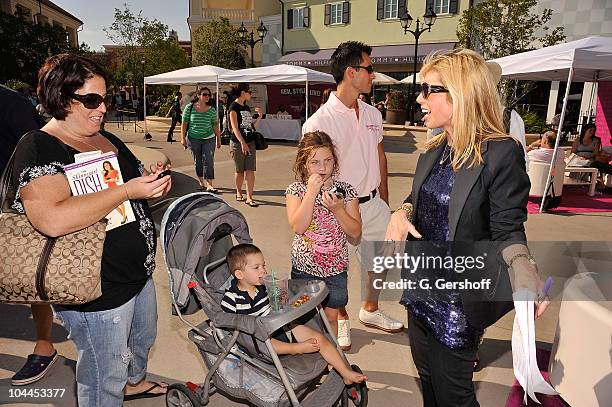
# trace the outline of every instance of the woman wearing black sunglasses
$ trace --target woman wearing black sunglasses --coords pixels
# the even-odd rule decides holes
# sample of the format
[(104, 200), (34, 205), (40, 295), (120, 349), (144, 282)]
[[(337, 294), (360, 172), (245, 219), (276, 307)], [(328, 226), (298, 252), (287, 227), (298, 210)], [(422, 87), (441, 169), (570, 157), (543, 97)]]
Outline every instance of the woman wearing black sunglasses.
[[(17, 193), (12, 206), (18, 211), (26, 214), (33, 226), (45, 235), (55, 237), (78, 231), (97, 222), (123, 203), (132, 207), (137, 220), (108, 231), (104, 244), (101, 273), (102, 295), (98, 299), (79, 306), (53, 306), (78, 351), (76, 375), (79, 406), (121, 406), (124, 400), (165, 394), (167, 384), (145, 380), (148, 354), (156, 336), (157, 309), (155, 291), (151, 275), (155, 268), (155, 228), (146, 199), (163, 197), (172, 186), (169, 175), (157, 180), (158, 174), (164, 169), (160, 163), (148, 172), (120, 139), (99, 129), (106, 110), (106, 74), (95, 62), (68, 53), (49, 57), (39, 72), (38, 94), (44, 107), (53, 117), (42, 129), (27, 133), (20, 141), (16, 149), (12, 183)], [(116, 153), (124, 185), (73, 197), (63, 167), (75, 161), (75, 154), (97, 150)]]
[[(478, 406), (472, 380), (477, 351), (483, 331), (512, 309), (512, 290), (508, 269), (512, 268), (515, 274), (514, 288), (525, 287), (535, 293), (542, 287), (533, 258), (529, 255), (523, 223), (527, 220), (527, 201), (530, 184), (526, 173), (523, 149), (519, 142), (505, 134), (497, 90), (483, 58), (473, 51), (458, 49), (447, 53), (428, 57), (420, 73), (424, 79), (417, 101), (424, 113), (423, 120), (428, 128), (443, 128), (443, 132), (428, 141), (425, 152), (419, 157), (411, 193), (400, 208), (391, 217), (386, 236), (387, 241), (399, 242), (407, 239), (428, 241), (427, 250), (442, 250), (435, 255), (453, 254), (460, 249), (474, 256), (483, 255), (481, 247), (476, 247), (475, 243), (489, 242), (485, 247), (491, 249), (484, 267), (471, 274), (447, 265), (441, 270), (425, 270), (429, 278), (435, 273), (446, 281), (455, 281), (470, 277), (491, 280), (486, 290), (430, 290), (416, 297), (407, 289), (401, 300), (408, 312), (410, 345), (413, 359), (420, 376), (425, 406)], [(549, 302), (537, 303), (537, 316), (541, 315)], [(406, 243), (407, 251), (418, 244)]]

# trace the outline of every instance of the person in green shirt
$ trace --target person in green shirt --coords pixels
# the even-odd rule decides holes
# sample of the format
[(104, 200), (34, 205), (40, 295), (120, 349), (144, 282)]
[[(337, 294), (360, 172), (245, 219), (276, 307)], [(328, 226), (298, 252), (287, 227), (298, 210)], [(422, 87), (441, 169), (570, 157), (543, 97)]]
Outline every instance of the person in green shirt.
[(181, 129), (181, 143), (185, 148), (190, 147), (194, 157), (196, 172), (200, 186), (199, 190), (205, 190), (212, 193), (218, 193), (218, 190), (214, 188), (213, 184), (214, 176), (214, 159), (215, 147), (220, 150), (221, 144), (220, 133), (217, 113), (215, 109), (209, 105), (211, 91), (205, 87), (199, 90), (197, 94), (197, 99), (187, 105), (183, 111)]

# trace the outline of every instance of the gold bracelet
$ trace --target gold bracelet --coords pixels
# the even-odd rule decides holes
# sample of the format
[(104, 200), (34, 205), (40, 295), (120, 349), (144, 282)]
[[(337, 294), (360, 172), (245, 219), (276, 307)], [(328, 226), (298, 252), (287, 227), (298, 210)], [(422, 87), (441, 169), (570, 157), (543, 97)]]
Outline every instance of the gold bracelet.
[(414, 209), (412, 203), (404, 203), (397, 209), (400, 210), (406, 211), (406, 216), (409, 222), (412, 222), (413, 215)]
[(512, 268), (513, 263), (519, 258), (526, 258), (531, 265), (533, 265), (537, 272), (537, 264), (534, 257), (530, 254), (522, 253), (518, 253), (511, 258), (508, 264), (508, 268)]
[(129, 197), (128, 189), (126, 184), (123, 184), (126, 197), (127, 197), (127, 200), (130, 200), (130, 195)]

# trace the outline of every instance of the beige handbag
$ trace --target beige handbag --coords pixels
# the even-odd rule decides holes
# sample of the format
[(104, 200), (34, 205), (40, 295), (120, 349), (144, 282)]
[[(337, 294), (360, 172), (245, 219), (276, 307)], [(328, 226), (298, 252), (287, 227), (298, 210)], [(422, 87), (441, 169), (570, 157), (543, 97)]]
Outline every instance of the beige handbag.
[(14, 152), (0, 180), (0, 302), (37, 304), (44, 303), (70, 305), (84, 304), (102, 296), (100, 276), (102, 254), (105, 238), (105, 221), (98, 222), (82, 230), (55, 238), (48, 237), (35, 230), (25, 214), (21, 214), (11, 209), (10, 205), (14, 197), (14, 191), (10, 184), (14, 160)]

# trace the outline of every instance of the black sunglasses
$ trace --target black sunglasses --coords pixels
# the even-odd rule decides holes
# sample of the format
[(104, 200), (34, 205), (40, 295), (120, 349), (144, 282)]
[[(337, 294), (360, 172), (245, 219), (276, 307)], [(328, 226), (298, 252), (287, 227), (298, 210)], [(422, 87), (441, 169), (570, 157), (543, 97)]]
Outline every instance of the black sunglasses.
[(351, 65), (352, 68), (357, 69), (364, 69), (370, 74), (374, 73), (374, 69), (373, 65), (364, 66), (358, 65), (355, 66)]
[(200, 93), (200, 97), (201, 96), (211, 97), (211, 94), (209, 93)]
[(423, 95), (424, 98), (428, 98), (429, 94), (434, 93), (448, 93), (449, 91), (448, 89), (442, 86), (438, 85), (431, 85), (424, 82), (420, 84), (420, 91)]
[(73, 93), (70, 97), (82, 103), (86, 108), (91, 109), (96, 109), (105, 101), (105, 97), (95, 93), (91, 93), (83, 95)]

